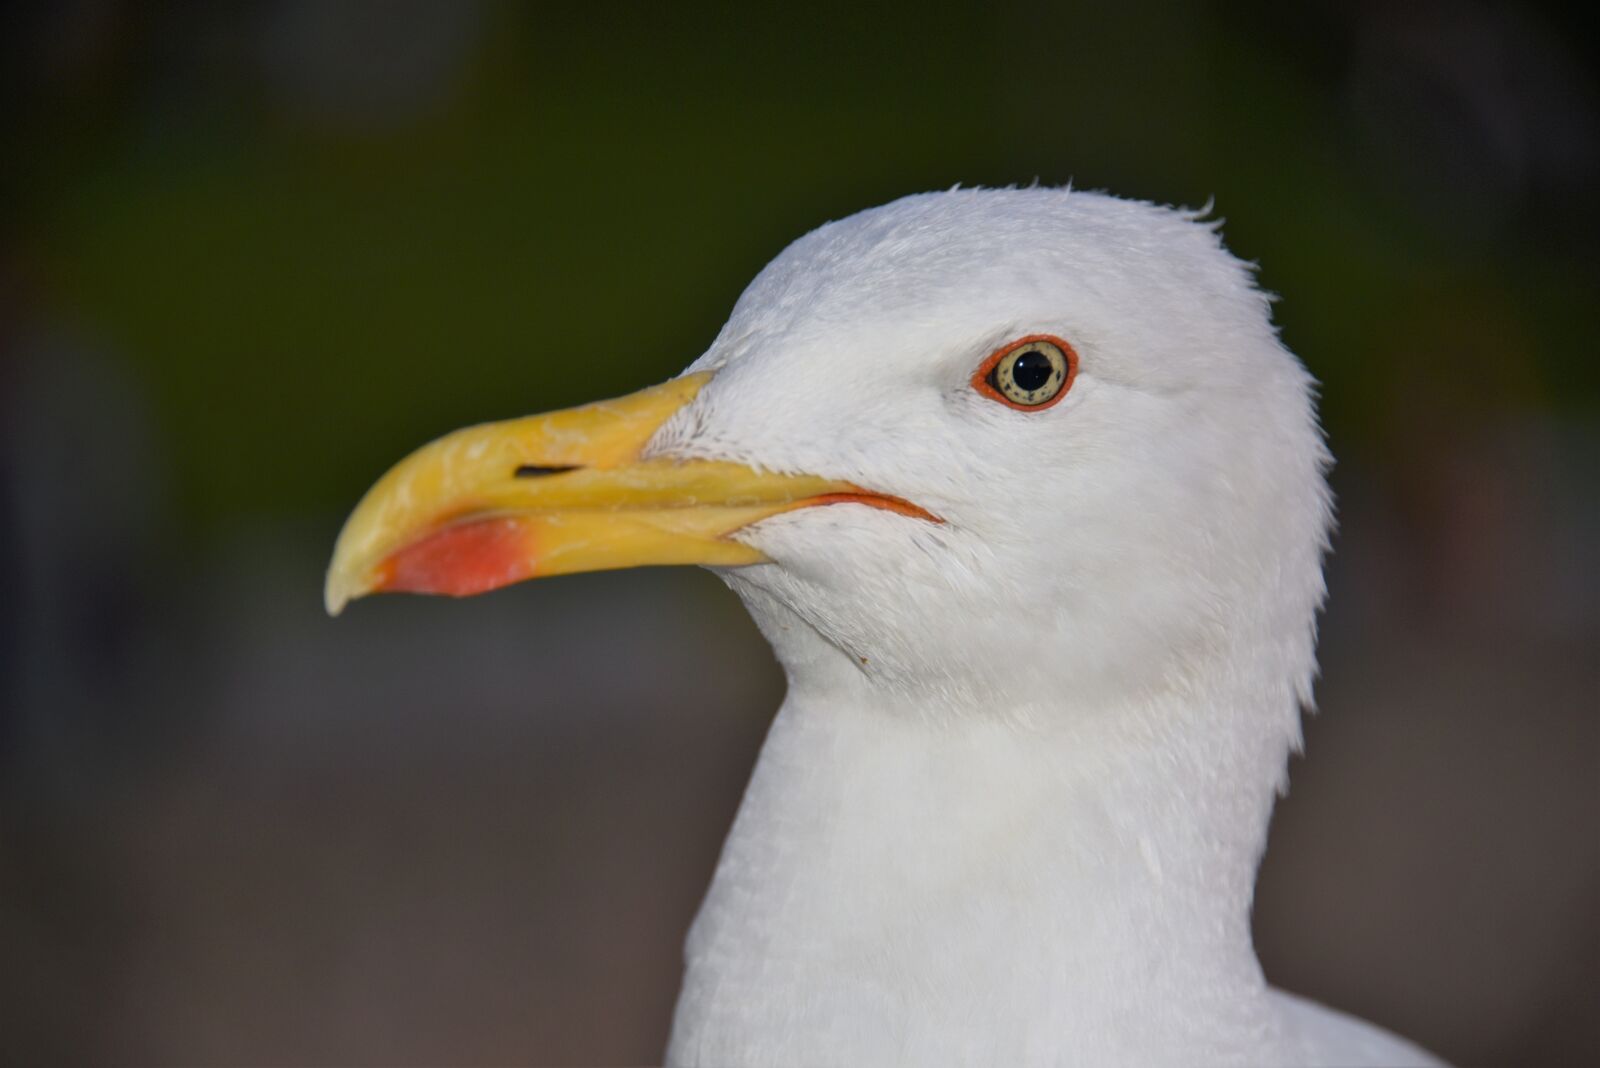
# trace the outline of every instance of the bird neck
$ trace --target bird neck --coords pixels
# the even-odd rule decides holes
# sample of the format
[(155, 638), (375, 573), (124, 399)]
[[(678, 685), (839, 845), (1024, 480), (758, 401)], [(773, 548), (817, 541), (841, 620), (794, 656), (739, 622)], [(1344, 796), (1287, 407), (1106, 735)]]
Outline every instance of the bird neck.
[(841, 1056), (883, 1063), (950, 1056), (936, 1044), (982, 1041), (976, 1059), (1013, 1061), (1041, 1048), (1105, 1061), (1141, 1052), (1115, 1042), (1139, 1041), (1206, 1060), (1184, 1028), (1204, 1018), (1215, 1041), (1269, 1030), (1262, 976), (1250, 941), (1249, 914), (1255, 873), (1286, 748), (1280, 740), (1246, 738), (1240, 695), (1202, 687), (1120, 708), (1058, 708), (1050, 726), (1024, 725), (992, 708), (961, 716), (921, 714), (911, 701), (878, 693), (821, 649), (797, 648), (793, 633), (775, 643), (790, 675), (790, 692), (772, 727), (688, 945), (688, 973), (674, 1028), (673, 1059), (678, 1062), (759, 1060), (770, 1035), (805, 1035), (818, 1064)]

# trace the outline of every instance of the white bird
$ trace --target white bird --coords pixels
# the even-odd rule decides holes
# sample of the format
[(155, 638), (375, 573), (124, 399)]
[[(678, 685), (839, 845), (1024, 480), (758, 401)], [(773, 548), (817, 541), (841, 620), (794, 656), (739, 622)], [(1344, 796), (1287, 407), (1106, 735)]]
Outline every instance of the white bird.
[(749, 285), (712, 347), (679, 378), (619, 401), (457, 432), (404, 460), (369, 492), (341, 534), (327, 582), (329, 610), (378, 589), (469, 594), (535, 575), (652, 563), (711, 565), (741, 597), (781, 662), (789, 684), (688, 942), (668, 1061), (681, 1065), (1436, 1064), (1426, 1052), (1376, 1027), (1268, 987), (1252, 946), (1249, 909), (1269, 819), (1310, 695), (1331, 508), (1311, 376), (1280, 342), (1251, 274), (1196, 214), (1076, 190), (952, 190), (907, 198), (821, 227), (788, 247)]

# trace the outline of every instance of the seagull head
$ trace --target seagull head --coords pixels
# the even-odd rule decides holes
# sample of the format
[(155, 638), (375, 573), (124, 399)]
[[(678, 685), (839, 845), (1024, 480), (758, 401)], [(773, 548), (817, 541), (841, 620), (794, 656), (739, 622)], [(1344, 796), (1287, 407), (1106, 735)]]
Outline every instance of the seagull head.
[(1330, 507), (1310, 376), (1275, 335), (1265, 294), (1197, 214), (1080, 191), (1037, 189), (948, 191), (914, 196), (825, 225), (790, 245), (752, 281), (709, 350), (676, 379), (617, 401), (457, 431), (405, 459), (375, 484), (342, 531), (326, 583), (329, 610), (372, 591), (472, 594), (534, 576), (648, 564), (699, 564), (716, 569), (745, 600), (796, 685), (866, 688), (883, 704), (941, 714), (1051, 717), (1067, 706), (1110, 708), (1221, 677), (1249, 677), (1290, 732), (1308, 695)]

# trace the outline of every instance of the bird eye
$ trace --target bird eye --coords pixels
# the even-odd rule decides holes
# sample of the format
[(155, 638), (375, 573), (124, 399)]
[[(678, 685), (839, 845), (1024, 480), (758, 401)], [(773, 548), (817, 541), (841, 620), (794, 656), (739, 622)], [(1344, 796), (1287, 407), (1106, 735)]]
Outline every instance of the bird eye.
[(1038, 410), (1049, 406), (1060, 399), (1069, 389), (1076, 375), (1078, 360), (1075, 350), (1063, 339), (1038, 334), (1006, 344), (986, 359), (972, 380), (979, 392), (1019, 410)]

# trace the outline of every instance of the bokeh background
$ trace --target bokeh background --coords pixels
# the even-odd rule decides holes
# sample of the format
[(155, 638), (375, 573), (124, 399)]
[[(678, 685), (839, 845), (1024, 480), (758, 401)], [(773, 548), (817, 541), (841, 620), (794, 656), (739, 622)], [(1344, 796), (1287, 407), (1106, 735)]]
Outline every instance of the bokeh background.
[(1257, 899), (1257, 941), (1271, 980), (1393, 1027), (1463, 1064), (1600, 1062), (1600, 507), (1596, 59), (1572, 12), (1515, 4), (1044, 3), (558, 4), (409, 0), (59, 1), (8, 5), (0, 26), (0, 1047), (12, 1063), (396, 1064), (629, 1063), (660, 1057), (685, 934), (781, 687), (778, 670), (732, 596), (707, 572), (654, 571), (550, 580), (467, 603), (378, 598), (331, 622), (321, 614), (320, 578), (340, 520), (375, 475), (409, 448), (454, 426), (618, 394), (667, 377), (704, 349), (745, 281), (785, 243), (821, 222), (911, 192), (962, 184), (1065, 183), (1193, 206), (1214, 199), (1232, 249), (1260, 264), (1287, 341), (1322, 381), (1342, 513), (1322, 642), (1321, 704), (1275, 824)]

